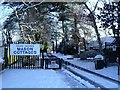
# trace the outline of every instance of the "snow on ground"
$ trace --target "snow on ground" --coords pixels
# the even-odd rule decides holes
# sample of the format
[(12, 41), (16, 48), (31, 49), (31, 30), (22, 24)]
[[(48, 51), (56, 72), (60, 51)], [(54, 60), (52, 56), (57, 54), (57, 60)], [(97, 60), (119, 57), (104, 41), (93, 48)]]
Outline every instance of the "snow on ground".
[(4, 61), (0, 56), (0, 63), (3, 63)]
[(67, 59), (67, 58), (71, 58), (73, 56), (68, 55), (64, 56), (65, 55), (59, 53), (55, 54), (57, 53), (52, 54), (58, 57), (68, 61), (74, 64), (84, 68), (92, 71), (100, 74), (111, 78), (116, 80), (120, 79), (118, 77), (118, 67), (116, 66), (109, 66), (109, 67), (97, 70), (95, 68), (95, 63), (94, 62), (90, 62), (83, 60), (81, 60), (76, 58), (68, 60)]
[(9, 70), (5, 70), (5, 71), (2, 75), (2, 88), (69, 88), (69, 87), (61, 78), (54, 70), (49, 70), (37, 69), (33, 70), (29, 69), (31, 70), (23, 69), (7, 69)]
[[(61, 77), (60, 73), (55, 73), (57, 72), (53, 70), (37, 69), (32, 69), (34, 70), (28, 69), (7, 69), (1, 74), (0, 75), (0, 82), (1, 80), (0, 85), (2, 82), (2, 86), (1, 86), (0, 87), (5, 88), (70, 88), (72, 87), (68, 84), (70, 81), (72, 86), (72, 83), (76, 83), (78, 87), (79, 86), (81, 85), (76, 82), (72, 78), (67, 80), (69, 82), (67, 82), (62, 78), (66, 78), (64, 77), (65, 76)], [(70, 62), (80, 66), (87, 69), (95, 72), (112, 78), (118, 80), (120, 80), (120, 78), (118, 79), (117, 71), (117, 67), (115, 66), (113, 66), (98, 70), (96, 70), (94, 66), (95, 66), (93, 62), (83, 61), (82, 61), (79, 59), (69, 59)], [(106, 83), (99, 79), (94, 76), (93, 76), (89, 74), (85, 74), (87, 73), (78, 70), (74, 68), (74, 70), (75, 70), (83, 75), (88, 76), (88, 79), (90, 76), (92, 80), (96, 81), (102, 84), (107, 86), (105, 87), (118, 87), (118, 85), (112, 84), (109, 82)], [(87, 86), (88, 87), (93, 88), (95, 87), (88, 82), (74, 75), (67, 71), (64, 72), (66, 72), (72, 77), (74, 78), (81, 83)], [(70, 58), (73, 56), (63, 56), (63, 55), (59, 53), (60, 54), (53, 54), (56, 56), (60, 58), (64, 58), (65, 60), (69, 60), (66, 58)], [(76, 84), (73, 84), (73, 88), (74, 86)]]
[(0, 85), (2, 85), (1, 88), (94, 88), (96, 87), (92, 85), (87, 81), (86, 81), (79, 77), (74, 75), (74, 74), (68, 71), (63, 69), (54, 71), (54, 70), (38, 69), (33, 70), (29, 69), (28, 70), (26, 69), (9, 69), (5, 70), (2, 74), (1, 76), (0, 74), (0, 78), (2, 82)]
[(2, 74), (0, 72), (0, 90), (2, 89)]
[(86, 81), (70, 72), (65, 69), (55, 70), (54, 72), (54, 70), (38, 69), (33, 70), (31, 69), (6, 69), (2, 74), (1, 76), (0, 74), (0, 78), (2, 82), (0, 85), (2, 85), (1, 88), (95, 88), (95, 86), (90, 84), (88, 81)]
[(59, 73), (60, 76), (61, 74), (62, 79), (66, 82), (67, 82), (71, 89), (72, 88), (96, 88), (94, 86), (89, 83), (87, 82), (89, 81), (86, 81), (79, 77), (75, 75), (69, 71), (63, 68), (62, 70), (58, 70), (55, 72)]
[(2, 59), (3, 57), (3, 49), (4, 48), (0, 47), (0, 63), (3, 63), (4, 60)]
[(51, 54), (53, 55), (60, 58), (65, 59), (69, 58), (73, 58), (73, 56), (72, 55), (68, 55), (64, 56), (66, 55), (59, 53), (56, 54), (56, 53)]
[(109, 66), (109, 67), (97, 70), (95, 68), (95, 63), (93, 62), (88, 62), (77, 60), (73, 60), (75, 61), (69, 61), (72, 63), (84, 68), (92, 71), (100, 74), (111, 78), (117, 80), (118, 80), (118, 76), (117, 73), (118, 75), (118, 70), (117, 66)]
[[(105, 87), (106, 88), (118, 88), (119, 87), (118, 84), (116, 84), (107, 80), (103, 79), (105, 78), (98, 77), (95, 75), (88, 73), (84, 71), (82, 71), (76, 68), (74, 68), (70, 66), (70, 68), (74, 70), (79, 73), (79, 74), (84, 76), (97, 83)], [(88, 84), (87, 83), (87, 85), (88, 85)]]
[(64, 72), (68, 73), (69, 75), (73, 77), (77, 80), (88, 88), (97, 88), (93, 85), (92, 85), (87, 81), (86, 81), (79, 77), (70, 72), (66, 70)]

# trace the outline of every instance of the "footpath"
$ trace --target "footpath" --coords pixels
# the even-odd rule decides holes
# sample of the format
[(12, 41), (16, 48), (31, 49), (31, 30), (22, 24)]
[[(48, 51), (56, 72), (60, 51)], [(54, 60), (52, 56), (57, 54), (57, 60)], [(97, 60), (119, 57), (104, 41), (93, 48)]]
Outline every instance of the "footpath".
[(24, 90), (26, 90), (25, 88), (29, 89), (30, 87), (30, 90), (34, 90), (36, 88), (47, 88), (45, 89), (50, 88), (70, 88), (70, 87), (64, 80), (60, 74), (56, 73), (56, 71), (48, 69), (44, 70), (46, 69), (6, 69), (6, 71), (0, 75), (0, 90), (1, 88), (5, 89), (3, 88), (7, 89), (8, 87), (8, 90), (11, 88), (11, 89), (20, 88)]
[(87, 60), (80, 60), (80, 58), (72, 58), (74, 57), (70, 55), (66, 55), (59, 53), (54, 53), (51, 55), (53, 55), (64, 60), (65, 61), (69, 62), (86, 70), (91, 72), (96, 73), (105, 77), (107, 77), (114, 80), (119, 81), (120, 81), (120, 76), (118, 74), (118, 66), (116, 65), (109, 66), (105, 67), (102, 69), (100, 69), (96, 70), (95, 67), (95, 63), (94, 62), (90, 60), (91, 61)]

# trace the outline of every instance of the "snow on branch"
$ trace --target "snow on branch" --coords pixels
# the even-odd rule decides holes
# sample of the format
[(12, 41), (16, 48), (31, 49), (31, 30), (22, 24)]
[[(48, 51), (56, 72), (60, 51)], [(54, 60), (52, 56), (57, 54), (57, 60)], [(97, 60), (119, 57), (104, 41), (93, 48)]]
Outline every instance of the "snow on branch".
[(29, 9), (37, 6), (43, 3), (45, 0), (43, 0), (39, 3), (31, 6), (29, 6), (25, 9), (22, 11), (25, 11)]

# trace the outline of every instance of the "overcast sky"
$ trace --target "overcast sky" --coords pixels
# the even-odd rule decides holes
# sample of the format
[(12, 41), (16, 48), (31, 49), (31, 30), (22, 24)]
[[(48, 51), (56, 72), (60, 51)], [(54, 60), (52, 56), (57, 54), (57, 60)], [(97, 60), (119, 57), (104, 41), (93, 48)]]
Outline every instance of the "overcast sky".
[[(13, 9), (11, 9), (6, 6), (2, 6), (4, 5), (0, 4), (0, 13), (1, 11), (0, 16), (0, 25), (4, 23), (3, 22), (7, 19), (5, 18), (9, 17), (7, 16), (11, 14), (12, 10)], [(89, 7), (93, 9), (91, 5), (95, 6), (93, 5), (95, 4), (97, 0), (88, 0), (91, 2), (87, 4), (89, 5)], [(4, 1), (5, 0), (0, 0), (0, 3)]]
[(12, 11), (12, 9), (11, 9), (6, 6), (4, 6), (0, 4), (0, 24), (1, 24), (5, 21), (9, 14), (10, 15)]
[[(0, 4), (0, 28), (1, 26), (8, 16), (9, 15), (12, 13), (12, 9), (10, 8), (7, 7), (9, 6), (4, 6)], [(95, 8), (93, 8), (95, 5), (97, 1), (98, 0), (88, 0), (90, 1), (86, 4), (90, 7), (89, 8), (93, 10)], [(101, 6), (103, 4), (100, 2), (99, 1), (98, 6)], [(0, 2), (5, 1), (3, 0), (2, 1), (0, 0)], [(99, 0), (101, 1), (103, 0)]]

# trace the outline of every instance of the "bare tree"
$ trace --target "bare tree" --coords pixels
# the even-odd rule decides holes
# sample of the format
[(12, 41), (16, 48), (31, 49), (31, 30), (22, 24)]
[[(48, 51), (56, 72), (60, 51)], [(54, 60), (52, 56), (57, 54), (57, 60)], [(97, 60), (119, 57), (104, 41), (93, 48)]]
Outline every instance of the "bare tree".
[(98, 29), (95, 18), (95, 11), (97, 7), (99, 0), (97, 0), (96, 4), (95, 5), (93, 10), (90, 9), (86, 3), (84, 3), (84, 4), (89, 12), (89, 18), (90, 16), (92, 23), (93, 21), (93, 24), (96, 34), (99, 45), (99, 49), (101, 54), (102, 52), (102, 45), (99, 32), (98, 33)]

